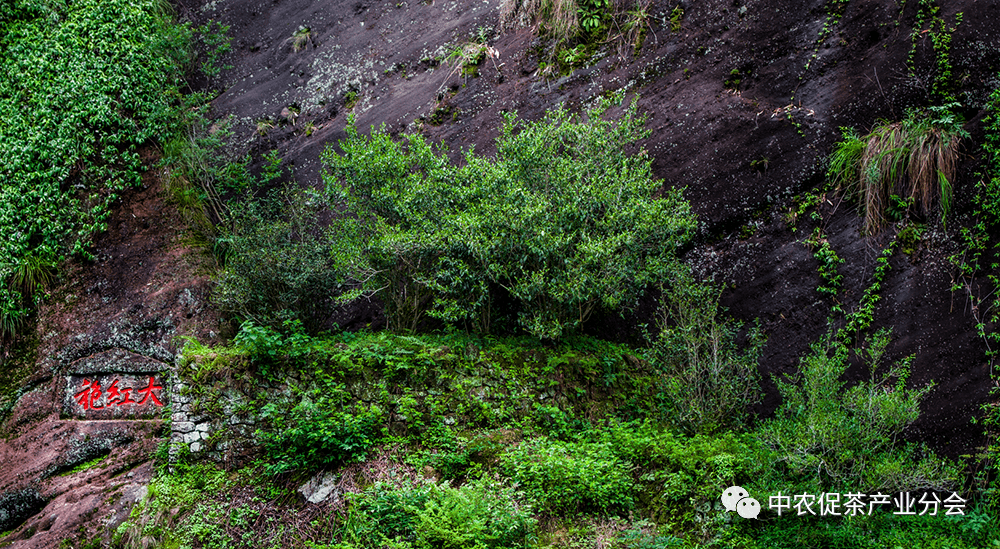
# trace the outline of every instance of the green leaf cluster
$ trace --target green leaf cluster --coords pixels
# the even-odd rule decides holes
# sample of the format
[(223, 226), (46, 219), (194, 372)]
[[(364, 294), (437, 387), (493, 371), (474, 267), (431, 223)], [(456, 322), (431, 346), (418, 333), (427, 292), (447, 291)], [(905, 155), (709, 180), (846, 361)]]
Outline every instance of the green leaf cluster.
[(360, 493), (353, 495), (346, 516), (335, 532), (342, 541), (341, 547), (362, 549), (391, 546), (401, 549), (469, 548), (480, 549), (493, 549), (531, 547), (535, 537), (536, 523), (530, 507), (520, 502), (520, 497), (513, 489), (493, 479), (480, 478), (456, 487), (447, 482), (405, 482), (400, 486), (380, 482)]
[[(696, 221), (679, 189), (669, 189), (654, 198), (662, 183), (651, 176), (651, 159), (643, 152), (629, 154), (627, 146), (648, 135), (634, 101), (614, 121), (601, 118), (614, 102), (605, 98), (582, 119), (559, 107), (537, 122), (525, 122), (509, 112), (496, 143), (496, 155), (490, 159), (467, 150), (464, 165), (457, 166), (418, 135), (407, 135), (405, 143), (396, 143), (383, 128), (363, 137), (351, 123), (340, 153), (329, 147), (323, 155), (328, 193), (345, 201), (350, 216), (342, 218), (334, 231), (339, 261), (362, 287), (350, 296), (378, 295), (386, 306), (390, 329), (413, 332), (426, 315), (449, 324), (488, 333), (494, 320), (510, 314), (526, 332), (543, 339), (557, 339), (578, 329), (599, 306), (618, 311), (633, 306), (647, 285), (666, 279), (676, 263), (675, 251), (691, 237)], [(498, 311), (500, 302), (513, 300), (513, 308)]]
[(583, 512), (609, 513), (627, 511), (635, 506), (635, 483), (631, 474), (633, 464), (620, 458), (608, 442), (566, 442), (542, 437), (523, 442), (505, 457), (505, 465), (512, 479), (523, 487), (528, 497), (537, 503), (541, 512), (555, 514), (571, 515)]
[(190, 27), (174, 24), (156, 0), (47, 2), (5, 1), (0, 11), (0, 154), (0, 232), (6, 236), (0, 241), (0, 328), (8, 334), (24, 322), (31, 304), (23, 289), (9, 282), (23, 258), (31, 256), (53, 265), (71, 251), (85, 256), (92, 236), (106, 227), (110, 206), (126, 188), (139, 184), (143, 165), (138, 149), (159, 136), (173, 115), (191, 36)]

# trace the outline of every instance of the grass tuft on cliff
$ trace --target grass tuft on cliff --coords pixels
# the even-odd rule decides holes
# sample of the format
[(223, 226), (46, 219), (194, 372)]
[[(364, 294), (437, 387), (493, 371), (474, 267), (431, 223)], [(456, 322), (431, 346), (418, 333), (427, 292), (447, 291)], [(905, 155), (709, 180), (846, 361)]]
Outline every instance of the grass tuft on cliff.
[(844, 185), (850, 193), (858, 196), (860, 211), (864, 218), (864, 230), (869, 235), (878, 233), (887, 223), (887, 211), (893, 203), (893, 196), (909, 200), (926, 216), (936, 205), (940, 207), (944, 223), (950, 208), (953, 182), (961, 140), (969, 135), (962, 127), (962, 120), (952, 111), (958, 104), (952, 104), (941, 107), (932, 107), (925, 112), (911, 111), (905, 120), (892, 123), (884, 122), (874, 127), (867, 135), (861, 136), (853, 129), (843, 128), (843, 140), (836, 145), (829, 162), (828, 176), (834, 183)]

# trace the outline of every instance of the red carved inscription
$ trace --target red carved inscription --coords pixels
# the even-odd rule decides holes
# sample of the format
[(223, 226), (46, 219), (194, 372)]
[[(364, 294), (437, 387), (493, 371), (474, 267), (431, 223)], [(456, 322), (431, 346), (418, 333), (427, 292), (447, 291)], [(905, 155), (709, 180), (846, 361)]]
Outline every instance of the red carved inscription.
[(148, 402), (155, 406), (163, 407), (164, 405), (156, 395), (155, 391), (162, 390), (162, 386), (155, 385), (154, 376), (149, 376), (148, 385), (144, 388), (135, 390), (137, 395), (142, 395), (142, 399), (137, 402), (130, 397), (131, 387), (119, 387), (119, 379), (115, 379), (108, 388), (106, 393), (107, 397), (101, 405), (101, 398), (104, 393), (97, 379), (91, 380), (84, 378), (80, 391), (73, 395), (77, 402), (86, 410), (92, 409), (96, 410), (129, 404), (142, 406)]

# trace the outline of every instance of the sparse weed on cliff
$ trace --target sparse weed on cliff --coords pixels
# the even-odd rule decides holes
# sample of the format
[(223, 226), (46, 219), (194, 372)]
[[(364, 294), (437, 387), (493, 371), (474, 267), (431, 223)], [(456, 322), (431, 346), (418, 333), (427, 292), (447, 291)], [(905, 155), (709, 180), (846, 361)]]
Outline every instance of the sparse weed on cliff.
[(476, 41), (469, 41), (455, 46), (445, 55), (444, 62), (453, 67), (449, 74), (449, 78), (457, 72), (467, 79), (470, 76), (478, 76), (480, 64), (488, 57), (496, 68), (496, 59), (499, 54), (496, 49), (488, 45), (485, 36), (485, 29), (479, 29), (482, 31)]
[[(553, 65), (560, 65), (561, 70), (571, 71), (574, 65), (581, 63), (594, 54), (601, 44), (616, 44), (620, 56), (624, 57), (629, 48), (636, 52), (641, 46), (646, 29), (651, 31), (649, 8), (651, 4), (649, 0), (629, 0), (624, 2), (612, 0), (503, 0), (500, 9), (500, 32), (519, 24), (531, 25), (538, 35), (549, 42), (542, 63), (550, 70), (541, 72), (547, 76), (553, 72)], [(671, 15), (671, 26), (679, 29), (683, 10), (678, 6)], [(573, 51), (572, 61), (566, 61), (567, 51)]]
[(300, 26), (292, 36), (291, 40), (293, 52), (297, 52), (306, 48), (309, 44), (313, 42), (313, 34), (310, 28), (305, 26)]

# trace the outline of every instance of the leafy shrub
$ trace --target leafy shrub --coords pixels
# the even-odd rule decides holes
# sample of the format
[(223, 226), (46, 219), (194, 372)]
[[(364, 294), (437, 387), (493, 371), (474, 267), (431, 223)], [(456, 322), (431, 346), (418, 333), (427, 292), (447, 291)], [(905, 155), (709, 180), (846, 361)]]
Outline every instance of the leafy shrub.
[(953, 103), (940, 107), (931, 107), (925, 114), (912, 110), (902, 122), (878, 124), (868, 135), (860, 136), (852, 129), (843, 129), (843, 141), (837, 144), (831, 156), (828, 175), (836, 183), (842, 183), (859, 196), (859, 208), (863, 214), (865, 231), (870, 234), (876, 233), (884, 226), (893, 195), (912, 199), (926, 215), (936, 203), (941, 206), (943, 222), (950, 208), (952, 188), (961, 140), (969, 135), (963, 128), (961, 118), (951, 111), (959, 104)]
[(363, 492), (348, 496), (349, 506), (345, 515), (339, 522), (337, 532), (342, 541), (358, 547), (381, 547), (382, 540), (394, 540), (399, 539), (411, 541), (415, 538), (416, 510), (422, 509), (431, 495), (434, 485), (430, 483), (414, 484), (405, 482), (399, 485), (382, 482), (377, 482)]
[(468, 547), (497, 548), (525, 547), (532, 538), (535, 522), (530, 513), (530, 508), (517, 503), (513, 490), (499, 485), (488, 479), (472, 480), (456, 490), (447, 484), (436, 485), (430, 497), (423, 508), (416, 511), (417, 522), (414, 527), (417, 548), (426, 549), (449, 548), (460, 549)]
[(219, 276), (214, 299), (222, 310), (244, 321), (252, 321), (257, 325), (278, 328), (287, 320), (297, 320), (310, 332), (315, 333), (330, 327), (330, 317), (334, 308), (333, 298), (343, 290), (345, 281), (340, 269), (331, 258), (333, 251), (332, 244), (320, 228), (319, 217), (325, 203), (320, 197), (304, 191), (289, 190), (284, 197), (284, 217), (275, 216), (267, 210), (267, 203), (249, 202), (233, 210), (231, 232), (224, 237), (227, 249), (225, 268)]
[(409, 547), (417, 549), (460, 549), (470, 547), (486, 549), (528, 547), (535, 535), (536, 523), (528, 506), (519, 503), (517, 494), (511, 488), (489, 479), (478, 479), (456, 488), (447, 483), (403, 483), (400, 487), (380, 482), (353, 498), (346, 515), (338, 526), (338, 533), (343, 542), (359, 548), (381, 548), (391, 544), (395, 547)]
[(362, 289), (348, 296), (379, 295), (386, 304), (390, 327), (398, 331), (414, 331), (425, 313), (451, 324), (488, 332), (498, 304), (508, 295), (516, 301), (519, 325), (530, 334), (543, 339), (556, 339), (579, 328), (597, 307), (629, 308), (648, 284), (666, 277), (677, 248), (687, 241), (695, 226), (694, 217), (678, 189), (664, 191), (659, 199), (652, 198), (661, 184), (651, 176), (651, 160), (646, 154), (628, 155), (624, 147), (647, 135), (634, 101), (615, 122), (601, 119), (613, 102), (603, 99), (583, 122), (559, 107), (537, 123), (526, 123), (508, 113), (498, 140), (496, 158), (482, 158), (467, 150), (463, 167), (452, 166), (443, 152), (437, 153), (418, 135), (407, 136), (406, 146), (393, 142), (383, 127), (362, 138), (352, 124), (347, 128), (348, 138), (340, 144), (343, 155), (328, 147), (323, 157), (328, 193), (344, 198), (354, 218), (343, 218), (335, 232), (336, 248)]
[(250, 157), (238, 158), (226, 153), (225, 144), (231, 133), (226, 122), (211, 122), (206, 116), (207, 98), (198, 93), (184, 98), (184, 104), (191, 107), (181, 110), (174, 135), (164, 142), (162, 164), (166, 167), (164, 180), (169, 196), (183, 216), (194, 244), (210, 247), (219, 260), (225, 261), (225, 248), (217, 245), (225, 231), (231, 227), (231, 215), (224, 197), (245, 190), (251, 182), (248, 166)]
[(536, 503), (539, 511), (552, 514), (560, 513), (573, 514), (584, 512), (596, 512), (609, 513), (627, 511), (634, 506), (635, 484), (631, 476), (632, 464), (617, 456), (610, 444), (599, 442), (566, 442), (543, 438), (523, 442), (505, 458), (505, 465), (512, 478), (522, 486), (530, 500)]
[(666, 375), (660, 393), (668, 419), (678, 428), (689, 433), (710, 433), (728, 425), (740, 425), (748, 408), (761, 399), (757, 366), (765, 340), (756, 326), (747, 331), (748, 346), (740, 350), (736, 340), (742, 328), (741, 323), (721, 318), (718, 304), (721, 288), (695, 281), (687, 268), (677, 268), (671, 286), (665, 290), (659, 318), (659, 335), (647, 353), (649, 360), (660, 367)]
[(363, 460), (381, 434), (380, 428), (384, 421), (383, 411), (374, 405), (368, 408), (357, 406), (352, 411), (331, 399), (321, 398), (314, 402), (307, 398), (287, 413), (279, 412), (276, 406), (265, 405), (263, 417), (273, 422), (273, 430), (260, 430), (257, 435), (262, 439), (264, 450), (270, 462), (264, 469), (269, 474), (278, 474), (295, 470), (311, 470)]
[(887, 366), (880, 364), (890, 337), (887, 331), (882, 331), (869, 339), (860, 354), (869, 370), (869, 379), (847, 389), (841, 378), (848, 367), (849, 349), (831, 335), (812, 346), (812, 352), (801, 360), (799, 384), (776, 379), (783, 401), (777, 417), (760, 428), (759, 435), (776, 453), (791, 475), (810, 478), (842, 487), (857, 487), (869, 490), (912, 490), (922, 488), (944, 489), (953, 486), (958, 470), (932, 455), (923, 458), (911, 447), (896, 447), (897, 439), (903, 429), (918, 418), (920, 402), (933, 385), (906, 389), (910, 359)]
[[(160, 136), (174, 115), (182, 75), (189, 58), (190, 27), (173, 23), (157, 0), (46, 2), (18, 0), (4, 2), (0, 16), (0, 117), (5, 121), (0, 127), (0, 178), (5, 186), (0, 203), (0, 265), (13, 266), (29, 255), (55, 265), (70, 251), (89, 257), (87, 250), (93, 235), (105, 229), (110, 206), (125, 189), (139, 183), (143, 165), (137, 149)], [(0, 328), (7, 334), (21, 325), (29, 312), (30, 299), (10, 283), (11, 269), (3, 268), (4, 283), (0, 291)]]
[[(777, 476), (772, 466), (773, 458), (771, 452), (751, 435), (729, 432), (707, 435), (687, 436), (665, 429), (663, 425), (652, 421), (640, 423), (612, 423), (594, 429), (584, 436), (585, 440), (606, 444), (618, 458), (635, 464), (637, 483), (636, 497), (643, 514), (660, 524), (682, 525), (685, 530), (710, 517), (719, 500), (719, 495), (728, 487), (733, 485), (762, 487), (769, 488)], [(786, 483), (780, 488), (788, 489)]]
[[(265, 326), (257, 326), (251, 321), (244, 322), (234, 340), (237, 352), (244, 353), (259, 366), (261, 372), (266, 376), (272, 373), (271, 368), (274, 364), (297, 360), (321, 351), (323, 347), (322, 341), (306, 334), (300, 321), (296, 320), (286, 320), (283, 324), (283, 330), (278, 330)], [(226, 354), (225, 349), (220, 350)]]

